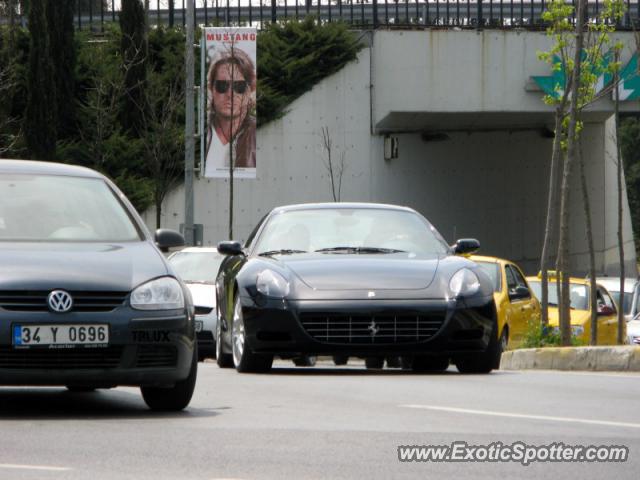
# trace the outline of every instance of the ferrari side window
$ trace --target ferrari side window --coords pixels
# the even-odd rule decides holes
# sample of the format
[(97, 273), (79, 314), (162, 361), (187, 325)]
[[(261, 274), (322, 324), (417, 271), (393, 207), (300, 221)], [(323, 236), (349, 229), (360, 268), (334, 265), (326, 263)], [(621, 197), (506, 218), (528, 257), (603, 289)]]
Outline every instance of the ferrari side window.
[(249, 248), (258, 231), (265, 220), (268, 214), (267, 214), (262, 217), (262, 218), (257, 224), (253, 231), (250, 234), (245, 243), (245, 248)]

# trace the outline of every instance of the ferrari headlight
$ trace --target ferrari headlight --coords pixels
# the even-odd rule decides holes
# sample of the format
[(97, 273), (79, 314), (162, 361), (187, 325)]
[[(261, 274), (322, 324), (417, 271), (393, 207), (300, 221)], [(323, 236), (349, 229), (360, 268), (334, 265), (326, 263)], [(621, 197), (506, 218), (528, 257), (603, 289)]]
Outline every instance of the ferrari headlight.
[(480, 283), (478, 277), (474, 272), (467, 268), (462, 268), (453, 275), (450, 281), (449, 286), (451, 293), (453, 297), (474, 295), (479, 289)]
[(182, 309), (185, 305), (184, 297), (182, 289), (178, 281), (172, 277), (163, 277), (148, 282), (136, 288), (131, 295), (131, 307), (140, 310), (165, 310)]
[(259, 292), (266, 296), (271, 297), (283, 298), (287, 296), (290, 290), (288, 281), (280, 274), (271, 270), (264, 270), (257, 276), (256, 287)]

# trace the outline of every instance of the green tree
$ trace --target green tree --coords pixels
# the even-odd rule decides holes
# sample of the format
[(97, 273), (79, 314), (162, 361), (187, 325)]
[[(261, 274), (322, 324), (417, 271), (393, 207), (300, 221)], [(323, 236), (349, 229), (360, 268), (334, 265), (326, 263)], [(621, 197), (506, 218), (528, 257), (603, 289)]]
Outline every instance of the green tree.
[(74, 22), (75, 0), (69, 0), (62, 2), (55, 0), (48, 0), (47, 11), (50, 45), (51, 58), (54, 69), (55, 84), (55, 95), (57, 107), (57, 128), (58, 138), (67, 138), (73, 134), (76, 128), (75, 115), (75, 79), (76, 45), (74, 39)]
[[(4, 102), (0, 102), (0, 156), (10, 150), (15, 140), (11, 133), (10, 126), (13, 120), (7, 112), (8, 106)], [(11, 64), (0, 63), (0, 98), (1, 98), (12, 89)]]
[[(98, 16), (103, 9), (106, 13), (110, 8), (110, 0), (77, 0), (77, 9), (82, 13), (86, 14), (91, 13)], [(55, 3), (60, 3), (59, 1)]]
[(640, 118), (636, 117), (631, 117), (622, 119), (619, 131), (619, 135), (621, 146), (621, 151), (623, 160), (631, 220), (635, 239), (636, 251), (636, 255), (640, 258), (640, 148)]
[(284, 115), (288, 105), (311, 88), (322, 79), (338, 71), (349, 62), (356, 59), (358, 51), (364, 46), (345, 24), (333, 23), (318, 25), (313, 17), (307, 17), (304, 21), (271, 24), (258, 35), (258, 53), (257, 120), (259, 126)]
[(150, 34), (147, 79), (147, 86), (144, 91), (143, 101), (139, 106), (141, 124), (140, 139), (144, 152), (142, 157), (145, 175), (151, 187), (156, 214), (156, 227), (161, 228), (162, 204), (167, 194), (178, 184), (184, 173), (184, 134), (185, 108), (184, 47), (185, 37), (183, 33), (172, 29), (157, 28)]
[(123, 100), (123, 107), (121, 111), (121, 121), (126, 131), (139, 133), (142, 121), (141, 107), (144, 102), (144, 90), (146, 82), (147, 42), (144, 6), (140, 0), (123, 0), (120, 16), (122, 65), (124, 72), (124, 82), (125, 94)]
[(18, 158), (24, 153), (25, 148), (22, 128), (28, 95), (28, 90), (26, 81), (29, 61), (29, 33), (24, 29), (8, 27), (0, 29), (0, 153), (7, 156)]
[(29, 68), (27, 77), (28, 91), (28, 98), (24, 120), (24, 126), (25, 138), (31, 155), (37, 158), (48, 160), (54, 158), (57, 135), (56, 127), (57, 121), (57, 111), (54, 69), (50, 48), (47, 17), (47, 0), (31, 0), (28, 21), (30, 35)]
[(103, 39), (98, 42), (89, 42), (91, 34), (87, 32), (78, 33), (77, 83), (76, 98), (78, 104), (77, 115), (78, 119), (76, 135), (60, 143), (58, 147), (58, 157), (65, 162), (87, 166), (96, 169), (113, 179), (131, 201), (136, 209), (143, 212), (153, 201), (151, 182), (147, 179), (142, 159), (144, 152), (140, 139), (129, 135), (123, 132), (119, 119), (122, 98), (124, 94), (124, 73), (121, 67), (119, 52), (121, 35), (117, 28), (108, 28)]
[[(599, 22), (589, 22), (586, 13), (586, 0), (577, 0), (575, 26), (570, 19), (573, 9), (562, 0), (552, 0), (543, 16), (550, 25), (547, 33), (555, 39), (551, 51), (541, 53), (540, 58), (552, 64), (554, 69), (563, 71), (562, 82), (556, 84), (554, 93), (545, 97), (545, 103), (556, 106), (556, 139), (554, 143), (554, 155), (564, 155), (560, 195), (559, 234), (557, 261), (557, 283), (560, 291), (559, 297), (560, 336), (563, 345), (571, 345), (569, 282), (569, 199), (573, 165), (577, 160), (581, 169), (581, 184), (586, 219), (586, 230), (590, 253), (590, 275), (592, 279), (592, 343), (596, 342), (597, 329), (595, 283), (595, 258), (591, 228), (589, 203), (582, 157), (580, 153), (580, 135), (582, 128), (582, 111), (597, 98), (611, 91), (615, 82), (601, 92), (595, 91), (600, 77), (614, 74), (619, 70), (618, 53), (623, 46), (618, 43), (611, 45), (610, 35), (624, 13), (624, 3), (620, 0), (604, 0)], [(546, 293), (547, 286), (545, 269), (542, 281), (542, 310), (547, 310)], [(546, 261), (547, 236), (551, 233), (546, 229), (542, 260), (542, 267)], [(550, 184), (549, 206), (557, 184), (552, 180)], [(548, 213), (547, 228), (553, 214), (550, 207)], [(616, 60), (611, 63), (608, 57), (612, 52)], [(552, 164), (552, 177), (555, 172)], [(568, 111), (562, 111), (568, 105)]]

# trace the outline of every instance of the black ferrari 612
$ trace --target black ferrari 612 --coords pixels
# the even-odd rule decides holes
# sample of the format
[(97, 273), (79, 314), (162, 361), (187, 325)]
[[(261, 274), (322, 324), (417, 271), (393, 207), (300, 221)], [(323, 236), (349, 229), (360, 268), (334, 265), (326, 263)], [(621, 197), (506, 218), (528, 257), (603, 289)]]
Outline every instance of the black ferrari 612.
[(240, 372), (264, 372), (270, 370), (274, 357), (297, 358), (313, 355), (353, 356), (365, 358), (368, 367), (380, 367), (385, 357), (401, 357), (403, 366), (418, 371), (444, 371), (452, 361), (462, 373), (487, 373), (496, 367), (501, 352), (496, 335), (496, 313), (491, 282), (476, 264), (459, 255), (479, 249), (479, 243), (472, 239), (459, 240), (451, 248), (425, 218), (410, 208), (367, 203), (299, 204), (275, 208), (257, 225), (244, 246), (236, 242), (220, 242), (217, 250), (226, 256), (215, 283), (219, 318), (217, 329), (217, 362), (222, 367), (234, 367)]

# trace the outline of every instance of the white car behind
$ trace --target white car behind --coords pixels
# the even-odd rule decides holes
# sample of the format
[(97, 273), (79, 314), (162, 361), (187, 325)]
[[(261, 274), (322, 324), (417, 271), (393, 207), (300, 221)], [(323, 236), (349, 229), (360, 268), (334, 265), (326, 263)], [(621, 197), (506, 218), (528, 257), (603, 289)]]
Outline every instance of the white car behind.
[(620, 277), (603, 277), (596, 277), (597, 282), (606, 288), (611, 295), (618, 306), (622, 307), (626, 319), (629, 321), (638, 313), (638, 309), (640, 305), (638, 305), (638, 294), (640, 285), (636, 279), (632, 278), (625, 278), (624, 285), (624, 294), (623, 305), (620, 305)]
[(220, 264), (224, 257), (218, 253), (216, 248), (202, 247), (189, 247), (174, 253), (168, 259), (171, 264), (190, 290), (195, 308), (196, 317), (196, 328), (198, 343), (198, 354), (200, 362), (207, 357), (215, 358), (215, 334), (217, 322), (215, 282)]

